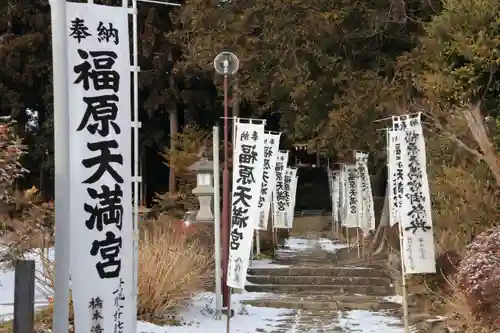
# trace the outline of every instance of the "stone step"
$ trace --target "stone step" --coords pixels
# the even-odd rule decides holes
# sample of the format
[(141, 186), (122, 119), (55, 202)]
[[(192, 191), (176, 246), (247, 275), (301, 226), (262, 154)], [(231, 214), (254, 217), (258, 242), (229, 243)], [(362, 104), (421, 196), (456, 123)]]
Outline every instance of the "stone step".
[(313, 293), (330, 294), (338, 295), (347, 294), (376, 295), (374, 296), (388, 296), (393, 294), (393, 288), (388, 286), (356, 285), (294, 285), (260, 284), (249, 284), (245, 286), (245, 290), (249, 292), (260, 292), (283, 293), (309, 292)]
[(281, 276), (322, 276), (345, 277), (388, 277), (387, 273), (377, 268), (353, 267), (281, 267), (279, 268), (251, 268), (247, 271), (249, 275)]
[(335, 311), (365, 310), (368, 311), (380, 311), (395, 310), (401, 308), (400, 304), (382, 300), (363, 300), (360, 296), (358, 300), (347, 301), (336, 300), (333, 296), (331, 301), (326, 301), (307, 300), (293, 299), (295, 298), (252, 300), (246, 300), (242, 303), (259, 307), (275, 308), (301, 310), (316, 311), (322, 310)]
[(319, 285), (367, 285), (390, 286), (391, 280), (385, 277), (364, 277), (342, 276), (303, 276), (295, 275), (287, 276), (265, 275), (247, 275), (247, 280), (252, 283), (257, 284), (269, 284), (292, 285), (312, 284)]

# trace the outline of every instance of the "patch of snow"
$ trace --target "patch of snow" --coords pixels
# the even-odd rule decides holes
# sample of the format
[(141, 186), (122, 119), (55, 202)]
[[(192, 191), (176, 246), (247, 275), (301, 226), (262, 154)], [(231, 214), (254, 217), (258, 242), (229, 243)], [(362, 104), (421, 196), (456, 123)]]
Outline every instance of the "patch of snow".
[(252, 260), (251, 262), (250, 269), (255, 268), (259, 269), (262, 268), (287, 268), (290, 266), (286, 265), (282, 265), (274, 263), (273, 262), (271, 259), (264, 259), (260, 260)]
[[(179, 314), (183, 326), (160, 326), (144, 322), (138, 322), (137, 333), (226, 333), (226, 316), (223, 315), (220, 320), (215, 318), (215, 302), (213, 293), (203, 293), (194, 298), (193, 303), (184, 311)], [(267, 329), (272, 329), (275, 325), (276, 317), (288, 314), (291, 310), (256, 307), (240, 303), (244, 300), (260, 299), (273, 296), (273, 294), (265, 293), (249, 293), (245, 292), (237, 294), (233, 294), (231, 298), (231, 305), (235, 312), (235, 316), (231, 318), (230, 327), (231, 332), (245, 333), (266, 332)]]
[[(4, 267), (0, 271), (0, 321), (10, 320), (13, 316), (14, 291), (15, 281), (15, 273), (13, 267)], [(53, 292), (52, 288), (48, 287), (49, 283), (44, 273), (44, 269), (41, 257), (42, 257), (42, 253), (40, 249), (34, 249), (25, 255), (26, 259), (35, 261), (36, 276), (35, 293), (35, 308), (41, 308), (46, 307), (49, 303), (49, 297), (51, 297)], [(48, 258), (53, 260), (54, 256), (54, 252), (53, 249), (48, 249)]]
[(316, 248), (319, 247), (323, 250), (330, 253), (334, 253), (343, 248), (347, 248), (347, 245), (341, 244), (337, 241), (324, 238), (316, 239), (307, 239), (291, 237), (285, 241), (285, 248), (288, 248), (288, 251), (283, 252), (298, 252)]
[(376, 333), (384, 332), (385, 333), (401, 333), (405, 330), (403, 329), (401, 319), (389, 316), (379, 313), (362, 310), (354, 310), (346, 312), (339, 312), (338, 322), (339, 320), (339, 326), (349, 332)]
[(387, 296), (383, 297), (384, 300), (395, 303), (402, 304), (403, 304), (403, 297), (400, 295), (393, 295), (391, 296)]
[(317, 244), (319, 244), (322, 250), (323, 250), (330, 253), (334, 253), (341, 249), (346, 248), (347, 248), (347, 245), (338, 243), (328, 239), (319, 239), (317, 242)]
[(291, 237), (287, 239), (286, 238), (284, 246), (292, 251), (304, 251), (313, 247), (314, 247), (315, 241), (316, 240), (310, 240), (299, 238)]

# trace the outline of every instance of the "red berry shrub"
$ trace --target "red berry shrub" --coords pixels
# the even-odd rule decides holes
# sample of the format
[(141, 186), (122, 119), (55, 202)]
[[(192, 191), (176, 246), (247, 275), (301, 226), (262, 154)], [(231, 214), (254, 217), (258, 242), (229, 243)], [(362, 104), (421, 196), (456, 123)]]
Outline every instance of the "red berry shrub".
[(467, 303), (471, 311), (479, 320), (488, 325), (494, 324), (495, 320), (500, 318), (500, 226), (489, 230), (477, 236), (473, 242), (467, 248), (463, 259), (460, 263), (457, 274), (458, 287), (466, 297)]
[(5, 200), (8, 200), (8, 191), (11, 190), (15, 179), (27, 172), (20, 163), (20, 159), (25, 152), (26, 148), (22, 143), (21, 139), (14, 133), (14, 122), (8, 120), (0, 121), (0, 197)]

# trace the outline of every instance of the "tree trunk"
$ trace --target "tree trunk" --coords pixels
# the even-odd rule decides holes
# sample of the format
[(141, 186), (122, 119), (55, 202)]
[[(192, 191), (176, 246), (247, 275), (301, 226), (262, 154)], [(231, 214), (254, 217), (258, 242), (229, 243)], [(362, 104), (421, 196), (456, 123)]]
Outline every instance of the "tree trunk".
[(482, 158), (486, 163), (491, 171), (496, 181), (496, 185), (500, 187), (500, 166), (499, 159), (496, 153), (495, 148), (493, 144), (490, 140), (487, 133), (483, 118), (480, 111), (480, 105), (477, 106), (468, 110), (464, 111), (464, 115), (468, 125), (470, 131), (474, 139), (479, 146), (482, 152), (483, 157)]
[[(177, 150), (177, 139), (179, 127), (178, 120), (178, 115), (177, 106), (175, 100), (170, 107), (169, 121), (170, 125), (170, 147), (171, 151)], [(176, 180), (176, 176), (175, 169), (170, 164), (169, 171), (169, 192), (174, 194), (177, 190), (176, 185), (177, 184)], [(171, 90), (175, 89), (175, 85), (174, 78), (170, 75), (169, 82), (169, 86)]]
[[(172, 151), (176, 149), (177, 142), (176, 142), (178, 131), (178, 114), (176, 109), (172, 109), (170, 112), (170, 148)], [(175, 170), (170, 164), (169, 171), (169, 192), (171, 193), (175, 193), (177, 189), (176, 186), (176, 175)]]

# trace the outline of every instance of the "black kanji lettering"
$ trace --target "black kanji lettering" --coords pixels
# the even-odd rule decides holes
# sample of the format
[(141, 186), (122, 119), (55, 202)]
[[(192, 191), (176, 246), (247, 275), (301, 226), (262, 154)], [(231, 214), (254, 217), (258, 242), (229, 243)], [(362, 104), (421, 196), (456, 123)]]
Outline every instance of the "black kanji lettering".
[(254, 145), (248, 145), (242, 144), (241, 147), (242, 150), (239, 156), (239, 162), (245, 164), (253, 164), (256, 162), (258, 154), (255, 150), (256, 146)]
[(247, 185), (255, 183), (255, 179), (253, 174), (254, 168), (253, 166), (244, 165), (240, 164), (239, 166), (238, 173), (237, 183), (240, 183), (244, 185)]
[(232, 251), (233, 250), (238, 250), (240, 246), (240, 242), (243, 238), (243, 233), (238, 231), (238, 228), (233, 228), (231, 232), (231, 243), (230, 243)]
[(271, 147), (265, 147), (264, 150), (264, 157), (267, 159), (271, 158), (273, 154)]
[(99, 151), (100, 153), (98, 156), (89, 158), (82, 161), (83, 166), (86, 168), (91, 168), (95, 166), (99, 166), (98, 167), (94, 174), (84, 181), (82, 183), (88, 184), (92, 184), (96, 182), (101, 179), (105, 172), (108, 172), (114, 179), (118, 183), (123, 184), (123, 178), (115, 171), (111, 165), (113, 163), (123, 165), (123, 156), (120, 154), (112, 154), (110, 149), (115, 149), (119, 146), (116, 140), (109, 140), (107, 141), (103, 141), (92, 143), (86, 143), (89, 150), (94, 152)]
[(103, 319), (102, 315), (101, 317), (101, 313), (100, 311), (96, 309), (92, 314), (92, 320), (96, 320)]
[(247, 227), (247, 222), (249, 217), (248, 214), (248, 208), (233, 206), (232, 213), (232, 224), (233, 226), (237, 226), (239, 228), (243, 228)]
[(108, 23), (108, 24), (107, 28), (103, 23), (104, 22), (99, 22), (99, 24), (97, 28), (97, 38), (99, 42), (105, 42), (109, 43), (110, 41), (117, 45), (119, 44), (119, 40), (118, 29), (114, 28), (112, 23)]
[[(123, 313), (121, 310), (122, 307), (123, 309), (123, 305), (115, 309), (113, 317), (116, 322), (117, 320), (121, 319), (121, 316)], [(115, 327), (116, 329), (116, 326)]]
[(93, 297), (89, 303), (89, 308), (94, 309), (102, 309), (103, 303), (99, 296), (95, 298), (94, 299)]
[(74, 20), (70, 21), (71, 25), (69, 29), (70, 29), (71, 32), (69, 36), (72, 37), (78, 41), (79, 44), (83, 39), (85, 39), (92, 34), (88, 33), (88, 28), (85, 24), (84, 20), (77, 17)]
[(243, 141), (248, 141), (250, 138), (250, 136), (248, 132), (246, 131), (245, 131), (241, 134), (240, 139)]
[(118, 229), (122, 230), (123, 207), (122, 202), (123, 192), (121, 188), (117, 183), (112, 191), (106, 184), (101, 186), (102, 191), (100, 193), (94, 189), (88, 187), (87, 191), (91, 198), (99, 201), (93, 206), (86, 203), (84, 205), (84, 210), (91, 215), (85, 222), (88, 229), (93, 230), (95, 227), (98, 231), (102, 231), (104, 225), (115, 224)]
[(108, 136), (111, 126), (116, 134), (120, 134), (121, 130), (119, 126), (115, 122), (118, 111), (118, 108), (116, 104), (119, 100), (117, 95), (100, 95), (102, 96), (88, 97), (83, 97), (83, 101), (87, 104), (87, 108), (77, 131), (82, 131), (85, 127), (92, 134), (98, 133), (104, 137)]
[(407, 231), (411, 231), (414, 235), (418, 230), (425, 232), (429, 231), (431, 228), (431, 227), (427, 225), (426, 221), (422, 219), (414, 219), (410, 222), (410, 226), (409, 226), (404, 229)]
[(248, 193), (252, 190), (248, 187), (239, 185), (236, 188), (236, 190), (233, 195), (233, 206), (237, 206), (239, 204), (243, 205), (245, 207), (250, 207), (250, 205), (247, 201), (252, 199), (252, 195)]
[(115, 327), (114, 328), (115, 332), (119, 333), (122, 332), (123, 332), (123, 322), (121, 321), (117, 321), (119, 322), (115, 323)]
[(91, 333), (103, 333), (104, 329), (99, 325), (101, 324), (97, 324), (97, 325), (91, 327)]
[[(117, 54), (112, 51), (92, 51), (88, 52), (79, 48), (77, 51), (81, 59), (85, 60), (80, 64), (73, 67), (74, 73), (78, 75), (74, 83), (75, 84), (83, 83), (83, 87), (86, 91), (90, 89), (90, 81), (92, 81), (94, 89), (98, 91), (101, 90), (113, 90), (114, 92), (118, 92), (120, 84), (120, 75), (113, 67), (117, 58)], [(89, 54), (92, 57), (93, 67), (88, 60)]]
[(121, 237), (117, 237), (113, 232), (107, 231), (105, 240), (101, 241), (96, 240), (92, 242), (92, 247), (89, 253), (93, 256), (100, 254), (103, 261), (99, 261), (95, 266), (99, 275), (100, 279), (114, 278), (118, 277), (120, 273), (121, 267), (121, 260), (117, 259), (120, 253), (120, 250), (122, 246), (122, 241)]

